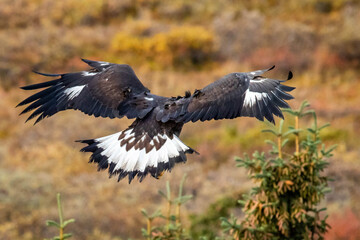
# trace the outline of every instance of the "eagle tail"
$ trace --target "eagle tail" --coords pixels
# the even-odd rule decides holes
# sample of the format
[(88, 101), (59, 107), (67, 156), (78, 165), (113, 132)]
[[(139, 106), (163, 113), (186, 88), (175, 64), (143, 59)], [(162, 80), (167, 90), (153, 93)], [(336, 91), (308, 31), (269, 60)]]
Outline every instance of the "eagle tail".
[(129, 184), (136, 177), (141, 182), (147, 174), (151, 174), (154, 178), (158, 178), (162, 175), (164, 171), (171, 171), (175, 164), (181, 162), (187, 162), (186, 153), (198, 153), (183, 143), (176, 134), (172, 133), (171, 128), (159, 127), (167, 123), (156, 122), (158, 126), (149, 131), (146, 130), (146, 124), (142, 123), (147, 121), (137, 119), (128, 129), (111, 135), (95, 139), (85, 140), (79, 140), (78, 142), (89, 144), (80, 151), (85, 152), (91, 152), (90, 162), (98, 163), (98, 170), (108, 169), (110, 177), (118, 174), (118, 181), (128, 176)]

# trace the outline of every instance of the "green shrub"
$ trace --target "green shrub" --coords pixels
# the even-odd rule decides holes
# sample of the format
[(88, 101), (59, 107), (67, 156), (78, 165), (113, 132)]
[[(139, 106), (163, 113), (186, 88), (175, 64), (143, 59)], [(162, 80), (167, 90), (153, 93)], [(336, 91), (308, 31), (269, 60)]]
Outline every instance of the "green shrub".
[[(308, 105), (305, 101), (298, 111), (284, 110), (295, 116), (295, 127), (289, 127), (289, 131), (283, 132), (283, 120), (280, 124), (279, 130), (272, 129), (264, 130), (277, 136), (276, 142), (268, 141), (272, 146), (269, 157), (263, 153), (255, 152), (252, 159), (247, 155), (242, 159), (237, 159), (239, 167), (244, 167), (249, 171), (249, 175), (257, 185), (240, 203), (244, 205), (245, 218), (240, 222), (234, 217), (229, 219), (223, 218), (222, 225), (226, 231), (231, 233), (235, 238), (244, 239), (322, 239), (329, 226), (326, 222), (326, 217), (322, 212), (326, 210), (317, 206), (329, 190), (327, 183), (329, 179), (323, 172), (328, 165), (327, 159), (332, 156), (332, 152), (335, 146), (328, 149), (322, 143), (319, 132), (329, 124), (318, 127), (315, 111), (304, 111)], [(304, 131), (299, 128), (299, 118), (309, 114), (313, 116), (314, 123), (312, 127), (307, 129), (306, 137), (301, 140), (301, 135)], [(295, 135), (295, 153), (290, 153), (283, 152), (282, 148), (288, 142), (287, 135)]]
[(198, 239), (206, 237), (208, 239), (215, 239), (219, 231), (221, 231), (221, 227), (219, 224), (219, 219), (222, 217), (230, 217), (230, 211), (234, 208), (239, 206), (238, 202), (236, 197), (232, 196), (227, 196), (229, 197), (224, 197), (211, 204), (206, 211), (198, 215), (194, 214), (190, 216), (191, 223), (190, 232), (192, 239)]
[[(147, 229), (142, 229), (142, 234), (147, 240), (180, 239), (184, 240), (191, 239), (187, 232), (184, 228), (181, 221), (181, 206), (185, 203), (192, 198), (192, 195), (183, 195), (183, 187), (186, 177), (186, 173), (183, 177), (179, 187), (178, 196), (177, 198), (173, 199), (171, 195), (170, 185), (168, 181), (166, 183), (166, 194), (159, 190), (159, 194), (166, 200), (166, 213), (164, 216), (159, 209), (150, 215), (145, 209), (142, 209), (142, 213), (146, 219), (147, 225)], [(153, 221), (158, 218), (166, 219), (166, 224), (158, 226), (153, 226)], [(172, 208), (175, 204), (175, 214), (172, 213), (174, 209)]]

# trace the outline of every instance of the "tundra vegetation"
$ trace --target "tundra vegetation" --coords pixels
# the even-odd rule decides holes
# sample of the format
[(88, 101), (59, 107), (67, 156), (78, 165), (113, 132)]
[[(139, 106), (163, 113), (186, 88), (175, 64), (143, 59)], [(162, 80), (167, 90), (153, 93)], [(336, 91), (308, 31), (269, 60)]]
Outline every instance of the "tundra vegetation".
[[(183, 95), (186, 90), (199, 89), (227, 73), (249, 71), (277, 65), (267, 76), (285, 77), (288, 70), (294, 71), (294, 79), (287, 84), (295, 87), (294, 100), (289, 103), (295, 109), (306, 98), (316, 112), (318, 125), (329, 121), (332, 126), (319, 131), (319, 137), (328, 146), (338, 144), (323, 175), (335, 180), (327, 182), (331, 190), (318, 205), (314, 204), (323, 197), (317, 192), (319, 199), (310, 200), (319, 210), (326, 205), (328, 217), (325, 222), (332, 227), (324, 234), (321, 222), (326, 213), (320, 213), (315, 235), (331, 239), (360, 239), (360, 189), (358, 185), (360, 178), (359, 146), (360, 138), (360, 78), (360, 2), (355, 0), (315, 0), (293, 1), (249, 1), (175, 0), (171, 1), (149, 0), (81, 0), (77, 1), (25, 0), (1, 0), (0, 5), (0, 233), (1, 239), (35, 239), (59, 236), (58, 228), (45, 226), (46, 219), (54, 220), (58, 218), (56, 193), (61, 193), (65, 219), (73, 218), (77, 221), (67, 225), (64, 232), (73, 234), (73, 239), (113, 239), (142, 238), (141, 225), (147, 231), (146, 218), (140, 212), (145, 208), (150, 217), (159, 207), (165, 218), (154, 217), (151, 227), (165, 226), (166, 232), (167, 200), (157, 193), (158, 189), (166, 189), (166, 181), (170, 182), (172, 191), (179, 188), (183, 174), (188, 174), (182, 193), (194, 196), (181, 206), (181, 234), (196, 239), (205, 236), (210, 239), (223, 236), (220, 217), (226, 218), (231, 224), (236, 223), (224, 236), (244, 236), (246, 228), (255, 230), (250, 234), (262, 234), (259, 229), (273, 231), (277, 226), (259, 224), (257, 218), (248, 218), (246, 207), (257, 206), (255, 211), (264, 211), (263, 199), (250, 189), (257, 187), (260, 192), (263, 181), (276, 181), (265, 178), (253, 178), (251, 174), (259, 175), (272, 170), (278, 155), (266, 153), (264, 157), (268, 165), (252, 170), (250, 165), (236, 168), (233, 160), (235, 155), (261, 166), (262, 153), (269, 148), (263, 141), (271, 138), (272, 132), (260, 133), (268, 124), (249, 118), (206, 122), (186, 125), (182, 134), (185, 143), (200, 152), (199, 156), (190, 157), (187, 163), (176, 166), (171, 174), (167, 173), (159, 180), (147, 178), (140, 184), (134, 181), (131, 185), (108, 178), (106, 172), (96, 172), (96, 166), (87, 163), (89, 156), (78, 151), (82, 146), (73, 140), (105, 136), (124, 129), (131, 123), (127, 119), (115, 120), (86, 117), (80, 112), (68, 111), (47, 119), (35, 126), (24, 124), (25, 117), (18, 117), (20, 110), (13, 107), (28, 95), (17, 87), (46, 80), (32, 73), (33, 69), (49, 73), (60, 73), (87, 69), (80, 58), (131, 64), (144, 85), (159, 95)], [(314, 119), (311, 114), (301, 118), (302, 137), (297, 145), (295, 131), (285, 137), (289, 139), (283, 148), (284, 168), (297, 146), (306, 154), (306, 128)], [(302, 221), (304, 215), (307, 222), (282, 221), (290, 230), (293, 223), (307, 226), (317, 214), (313, 213), (296, 216)], [(282, 186), (285, 195), (300, 190), (295, 183), (301, 180), (289, 178), (295, 184)], [(287, 114), (283, 126), (284, 132), (288, 131), (288, 126), (295, 124), (291, 114)], [(247, 158), (243, 153), (258, 151), (259, 155)], [(238, 201), (251, 201), (253, 205), (242, 206)], [(251, 225), (242, 225), (245, 218), (255, 222)], [(172, 215), (176, 215), (176, 204), (172, 203)], [(280, 119), (276, 119), (276, 129), (280, 128)], [(176, 218), (169, 223), (176, 227)], [(251, 193), (247, 199), (242, 196)]]

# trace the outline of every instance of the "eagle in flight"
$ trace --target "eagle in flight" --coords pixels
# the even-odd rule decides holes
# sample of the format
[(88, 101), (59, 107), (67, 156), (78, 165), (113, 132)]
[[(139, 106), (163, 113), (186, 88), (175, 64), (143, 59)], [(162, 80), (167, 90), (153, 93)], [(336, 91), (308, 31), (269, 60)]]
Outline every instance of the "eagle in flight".
[[(43, 89), (21, 102), (18, 106), (29, 104), (20, 114), (34, 110), (27, 120), (37, 117), (35, 124), (45, 118), (67, 109), (75, 109), (96, 117), (121, 118), (125, 116), (130, 119), (136, 119), (126, 130), (107, 136), (99, 138), (79, 141), (88, 145), (80, 150), (92, 153), (89, 162), (97, 163), (99, 170), (108, 169), (110, 176), (118, 175), (118, 181), (128, 176), (129, 184), (136, 176), (141, 182), (148, 173), (157, 179), (166, 170), (170, 171), (174, 167), (175, 163), (186, 162), (186, 154), (198, 153), (193, 149), (185, 144), (178, 138), (184, 124), (190, 121), (195, 122), (216, 119), (230, 119), (243, 116), (256, 118), (262, 121), (266, 119), (274, 124), (274, 115), (283, 118), (280, 108), (290, 108), (286, 101), (294, 98), (288, 93), (296, 88), (281, 84), (283, 81), (263, 77), (262, 74), (274, 68), (243, 73), (230, 73), (200, 90), (196, 90), (191, 94), (188, 90), (184, 96), (172, 97), (165, 97), (152, 94), (140, 81), (133, 70), (129, 65), (81, 59), (92, 68), (88, 71), (60, 74), (52, 74), (36, 73), (57, 79), (49, 81), (21, 87), (25, 90)], [(287, 80), (293, 78), (290, 71)]]

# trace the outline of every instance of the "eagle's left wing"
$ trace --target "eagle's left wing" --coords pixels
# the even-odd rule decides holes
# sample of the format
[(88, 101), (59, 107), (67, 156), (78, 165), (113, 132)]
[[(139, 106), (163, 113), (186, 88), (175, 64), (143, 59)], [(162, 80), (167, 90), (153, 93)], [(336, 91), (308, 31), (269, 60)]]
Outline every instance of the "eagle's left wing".
[[(296, 88), (290, 87), (282, 84), (283, 81), (263, 77), (260, 75), (273, 68), (246, 73), (235, 73), (229, 74), (200, 90), (196, 90), (191, 96), (170, 99), (158, 112), (157, 119), (165, 122), (169, 120), (173, 120), (177, 122), (202, 121), (214, 119), (230, 119), (242, 116), (255, 117), (262, 121), (266, 119), (274, 124), (273, 115), (284, 118), (280, 108), (290, 108), (286, 101), (294, 98), (287, 93)], [(292, 79), (292, 73), (289, 72), (288, 80)]]

